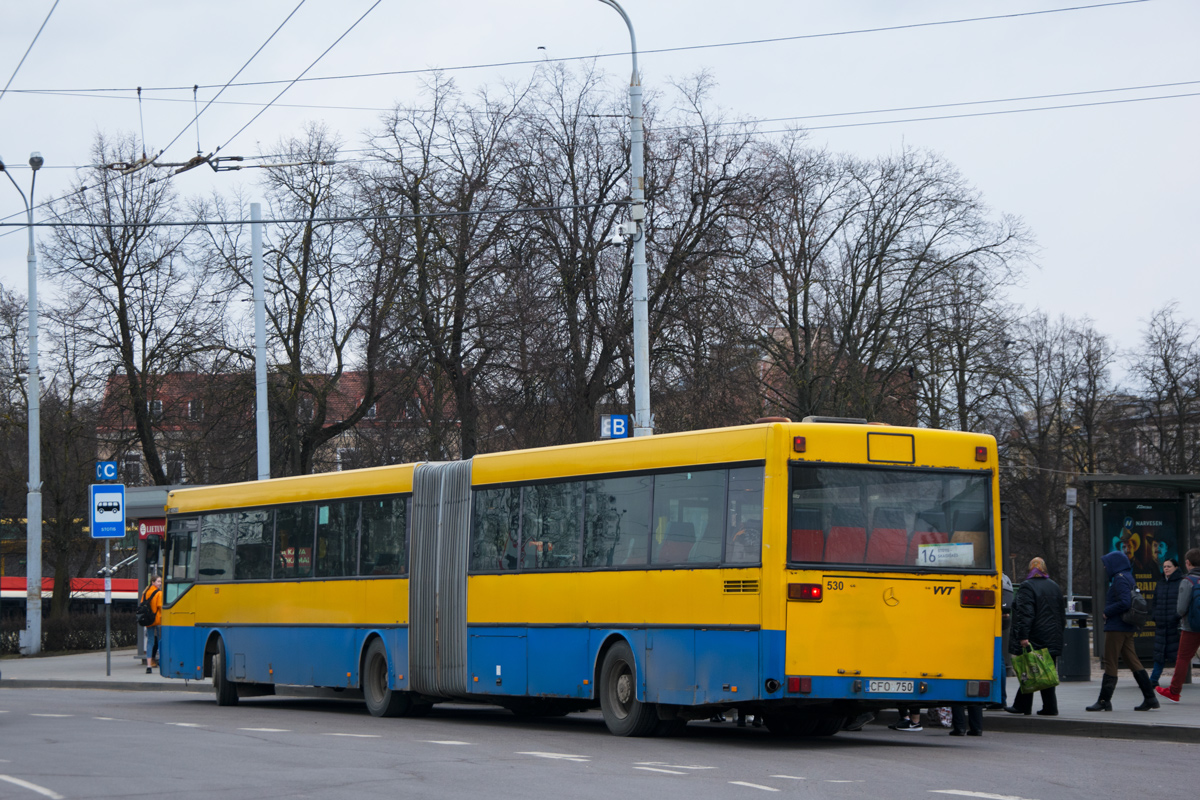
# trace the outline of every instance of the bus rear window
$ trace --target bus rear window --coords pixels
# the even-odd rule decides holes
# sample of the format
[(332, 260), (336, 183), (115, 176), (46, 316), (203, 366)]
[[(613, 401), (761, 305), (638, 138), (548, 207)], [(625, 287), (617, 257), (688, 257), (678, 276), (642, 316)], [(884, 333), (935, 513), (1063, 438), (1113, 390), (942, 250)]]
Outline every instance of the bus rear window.
[(989, 474), (942, 471), (792, 465), (787, 558), (790, 564), (829, 564), (872, 567), (900, 567), (942, 571), (989, 569), (993, 566)]

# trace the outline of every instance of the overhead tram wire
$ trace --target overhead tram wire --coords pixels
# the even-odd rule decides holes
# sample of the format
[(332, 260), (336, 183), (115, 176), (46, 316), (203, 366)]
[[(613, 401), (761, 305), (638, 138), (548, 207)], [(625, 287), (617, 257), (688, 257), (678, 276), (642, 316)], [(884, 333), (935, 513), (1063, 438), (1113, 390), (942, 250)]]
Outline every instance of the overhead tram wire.
[[(1118, 0), (1118, 1), (1022, 12), (868, 28), (748, 40), (668, 47), (638, 51), (643, 54), (660, 54), (698, 50), (757, 45), (907, 30), (1048, 15), (1146, 3), (1151, 0)], [(234, 87), (245, 87), (326, 81), (410, 75), (566, 62), (628, 57), (629, 51), (623, 51), (583, 56), (571, 56), (452, 66), (313, 77), (288, 81), (283, 79), (225, 84)], [(111, 88), (84, 88), (17, 90), (21, 92), (89, 94), (107, 92), (130, 92), (130, 87)], [(193, 86), (161, 86), (157, 87), (144, 87), (145, 91), (189, 91)], [(216, 84), (200, 84), (199, 88), (218, 88)]]
[[(1198, 92), (1180, 94), (1061, 105), (961, 114), (837, 124), (820, 126), (803, 126), (802, 130), (824, 130), (959, 119), (976, 117), (1060, 110), (1194, 97), (1200, 96)], [(59, 200), (88, 191), (95, 186), (83, 186), (71, 193), (36, 205), (35, 210), (47, 207)], [(839, 114), (826, 114), (807, 117), (792, 117), (780, 119), (814, 119), (870, 113), (885, 113), (881, 112), (846, 112)], [(387, 163), (383, 158), (359, 158), (355, 159), (334, 159), (339, 163)], [(792, 132), (790, 128), (751, 131), (749, 135), (760, 136)], [(287, 164), (268, 163), (257, 165), (243, 165), (242, 169), (253, 168), (276, 168)], [(5, 222), (25, 213), (19, 212), (0, 218), (0, 227), (14, 227)], [(245, 160), (255, 160), (277, 156), (247, 156)], [(343, 153), (371, 152), (370, 149), (339, 151)], [(0, 232), (0, 238), (19, 232), (18, 230)], [(1188, 81), (1162, 85), (1190, 85), (1198, 82)], [(676, 126), (672, 128), (658, 128), (657, 131), (685, 128), (691, 126)], [(77, 169), (94, 167), (98, 165), (87, 165), (83, 167), (74, 166), (68, 168)], [(306, 161), (297, 163), (309, 164), (317, 161)], [(1096, 91), (1125, 91), (1123, 89)], [(994, 101), (973, 101), (982, 103)], [(961, 104), (942, 104), (952, 106)]]
[(301, 80), (306, 73), (314, 67), (373, 11), (383, 0), (377, 0), (308, 66), (295, 78), (291, 81), (265, 106), (222, 145), (218, 147), (214, 154), (227, 146), (251, 125), (287, 91), (296, 83)]
[[(740, 120), (709, 123), (715, 126), (809, 120), (955, 107), (1092, 95), (1097, 94), (1197, 85), (1200, 80), (1163, 83), (1005, 98), (880, 109)], [(1195, 93), (1172, 94), (1078, 104), (1065, 104), (1001, 110), (987, 115), (995, 115), (1071, 109), (1104, 105), (1193, 97)], [(852, 123), (803, 128), (807, 130), (824, 130), (867, 125), (897, 124), (912, 121), (931, 121), (979, 116), (979, 114), (945, 115), (899, 120), (879, 120), (866, 123)], [(338, 157), (336, 163), (383, 163), (388, 159), (378, 158), (364, 158), (346, 159)], [(104, 165), (47, 165), (44, 169), (93, 169)], [(273, 153), (245, 156), (245, 161), (259, 161), (281, 157), (285, 154)], [(353, 148), (339, 150), (339, 155), (377, 152), (377, 148)], [(655, 131), (682, 130), (700, 127), (697, 125), (656, 126)], [(752, 131), (754, 135), (785, 132), (790, 129)], [(52, 204), (56, 200), (47, 200), (35, 206), (35, 210)], [(24, 214), (20, 212), (0, 218), (5, 221)], [(285, 166), (279, 163), (268, 163), (260, 166), (269, 167)], [(85, 186), (75, 192), (85, 191), (93, 187)], [(294, 107), (279, 103), (280, 107)], [(305, 161), (300, 163), (318, 163), (315, 161)]]
[[(406, 214), (359, 214), (343, 216), (282, 218), (254, 220), (266, 224), (298, 224), (302, 223), (327, 224), (367, 221), (394, 221), (427, 219), (473, 217), (497, 214), (528, 214), (630, 205), (630, 200), (613, 200), (589, 203), (543, 206), (518, 206), (495, 209), (480, 209), (460, 211), (430, 212)], [(137, 227), (151, 228), (160, 227), (193, 227), (217, 225), (244, 225), (252, 223), (249, 219), (228, 220), (152, 221), (136, 223)], [(123, 222), (35, 222), (32, 227), (43, 228), (71, 228), (98, 229), (126, 227), (129, 223)], [(0, 222), (0, 228), (26, 228), (29, 224)]]
[[(199, 118), (233, 82), (257, 57), (298, 11), (305, 4), (306, 0), (301, 0), (297, 5), (285, 18), (232, 77), (217, 92), (206, 104), (204, 108), (196, 111), (194, 116), (166, 146), (160, 149), (158, 156), (148, 162), (143, 158), (144, 165), (152, 164), (176, 142), (182, 137), (193, 124), (198, 124)], [(199, 84), (193, 84), (194, 99), (199, 87)], [(138, 87), (139, 99), (143, 91), (143, 87)], [(201, 158), (198, 139), (198, 147), (197, 158)]]
[[(793, 120), (892, 113), (964, 106), (1020, 102), (1120, 92), (1168, 88), (1200, 84), (1200, 80), (1188, 80), (1143, 85), (1020, 96), (981, 100), (963, 101), (935, 104), (810, 115), (800, 115), (749, 119), (744, 121), (759, 123), (773, 123)], [(309, 110), (338, 111), (394, 112), (396, 107), (378, 107), (275, 103), (273, 107)], [(127, 96), (112, 94), (96, 95), (43, 92), (48, 96), (62, 96), (125, 101), (131, 100)], [(212, 105), (265, 107), (266, 103), (246, 101), (214, 101)], [(175, 103), (193, 102), (183, 98), (146, 98), (146, 102)], [(712, 121), (709, 126), (718, 126), (740, 124), (744, 120)], [(433, 109), (401, 108), (406, 112), (427, 114), (433, 113)], [(700, 126), (693, 125), (658, 126), (659, 131)], [(482, 114), (488, 112), (465, 110), (464, 114)], [(246, 156), (247, 160), (264, 156)]]
[(55, 1), (14, 70), (8, 81), (0, 92), (0, 101), (2, 101), (13, 81), (23, 65), (27, 57), (40, 37), (41, 34), (55, 10), (60, 0)]

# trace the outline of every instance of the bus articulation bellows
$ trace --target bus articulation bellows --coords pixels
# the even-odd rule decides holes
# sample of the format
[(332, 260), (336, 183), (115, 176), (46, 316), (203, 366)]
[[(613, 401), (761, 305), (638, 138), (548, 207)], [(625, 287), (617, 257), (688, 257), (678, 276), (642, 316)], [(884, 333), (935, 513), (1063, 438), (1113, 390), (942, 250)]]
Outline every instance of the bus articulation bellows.
[(729, 708), (760, 715), (774, 732), (830, 736), (863, 711), (892, 707), (995, 702), (1000, 696), (999, 524), (995, 440), (982, 434), (808, 421), (782, 422), (484, 455), (465, 461), (404, 465), (175, 491), (169, 497), (161, 672), (168, 677), (213, 680), (219, 704), (273, 692), (276, 685), (359, 688), (375, 716), (418, 715), (440, 700), (504, 705), (519, 714), (558, 714), (599, 706), (609, 729), (619, 735), (665, 734)]

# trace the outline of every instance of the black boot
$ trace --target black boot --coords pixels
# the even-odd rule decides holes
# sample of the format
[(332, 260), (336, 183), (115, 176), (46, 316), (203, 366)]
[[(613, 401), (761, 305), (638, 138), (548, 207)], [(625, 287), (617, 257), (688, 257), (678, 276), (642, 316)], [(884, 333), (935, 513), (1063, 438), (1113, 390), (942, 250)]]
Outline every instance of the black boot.
[(1145, 670), (1143, 669), (1133, 673), (1135, 678), (1144, 696), (1143, 703), (1135, 707), (1135, 711), (1149, 711), (1158, 709), (1160, 705), (1155, 695), (1154, 688)]
[(1096, 703), (1090, 706), (1086, 707), (1086, 711), (1112, 711), (1111, 698), (1117, 684), (1117, 676), (1111, 676), (1104, 674), (1102, 678), (1102, 683), (1099, 697)]
[(1042, 709), (1037, 712), (1038, 715), (1047, 716), (1058, 716), (1058, 710), (1057, 699), (1054, 687), (1041, 691)]

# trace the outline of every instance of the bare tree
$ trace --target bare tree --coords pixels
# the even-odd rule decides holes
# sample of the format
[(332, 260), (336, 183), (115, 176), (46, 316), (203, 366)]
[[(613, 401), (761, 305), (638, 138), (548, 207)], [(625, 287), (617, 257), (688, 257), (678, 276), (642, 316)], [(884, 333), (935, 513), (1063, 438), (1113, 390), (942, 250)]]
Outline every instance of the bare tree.
[[(45, 248), (44, 270), (64, 296), (63, 320), (76, 329), (82, 359), (98, 361), (120, 378), (116, 386), (125, 399), (119, 405), (132, 431), (132, 440), (140, 448), (151, 480), (158, 485), (170, 483), (156, 431), (159, 420), (153, 401), (164, 376), (197, 363), (216, 346), (217, 314), (207, 301), (206, 277), (189, 257), (188, 249), (193, 230), (191, 226), (162, 227), (158, 224), (177, 221), (179, 208), (169, 180), (156, 180), (146, 171), (120, 173), (107, 169), (104, 164), (136, 161), (137, 146), (132, 136), (121, 136), (111, 140), (99, 135), (93, 147), (93, 166), (72, 190), (53, 204), (54, 219), (59, 223)], [(105, 420), (119, 440), (126, 423)]]
[[(502, 100), (480, 95), (478, 108), (463, 102), (451, 83), (438, 79), (428, 88), (429, 110), (397, 109), (374, 140), (377, 155), (388, 163), (373, 175), (379, 207), (407, 216), (407, 223), (396, 227), (393, 251), (402, 252), (411, 265), (401, 272), (409, 305), (398, 304), (396, 313), (413, 322), (420, 338), (410, 340), (405, 352), (421, 351), (420, 361), (429, 364), (452, 393), (460, 455), (468, 458), (476, 453), (481, 429), (477, 389), (493, 369), (503, 335), (521, 301), (509, 291), (516, 259), (511, 255), (511, 137), (522, 99), (519, 91)], [(430, 457), (450, 456), (453, 436), (440, 440), (441, 452), (430, 452)]]
[(1173, 302), (1156, 311), (1148, 323), (1141, 345), (1134, 354), (1130, 372), (1141, 400), (1142, 428), (1140, 443), (1149, 469), (1157, 472), (1187, 474), (1195, 472), (1200, 464), (1195, 431), (1200, 419), (1200, 339), (1190, 321), (1180, 319), (1177, 304)]
[[(267, 226), (264, 235), (264, 281), (267, 299), (268, 357), (271, 361), (269, 387), (272, 422), (272, 474), (293, 475), (311, 473), (319, 463), (324, 445), (353, 429), (384, 394), (378, 379), (386, 330), (383, 320), (390, 312), (395, 290), (384, 277), (389, 266), (378, 258), (372, 260), (360, 226), (343, 220), (355, 214), (355, 185), (349, 168), (336, 162), (340, 144), (322, 125), (310, 124), (302, 136), (278, 143), (282, 165), (267, 169), (262, 188), (272, 212), (280, 221)], [(247, 300), (254, 288), (247, 230), (240, 226), (209, 228), (207, 244), (210, 259), (221, 269), (228, 292)], [(253, 342), (243, 331), (252, 330), (248, 313), (234, 314), (227, 346), (247, 373), (253, 360)], [(222, 216), (247, 214), (241, 202), (236, 208), (219, 198), (212, 203)], [(352, 387), (346, 378), (349, 371), (356, 371)]]

